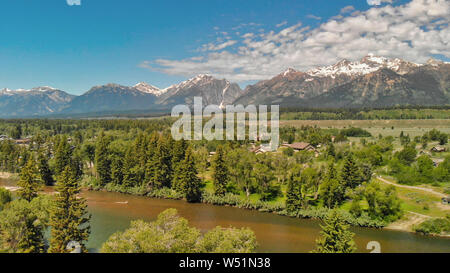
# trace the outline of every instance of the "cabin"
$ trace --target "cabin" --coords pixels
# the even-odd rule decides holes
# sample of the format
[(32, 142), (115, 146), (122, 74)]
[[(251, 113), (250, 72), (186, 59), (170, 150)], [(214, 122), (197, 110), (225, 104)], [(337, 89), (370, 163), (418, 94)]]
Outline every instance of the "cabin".
[(432, 148), (431, 151), (433, 152), (442, 153), (440, 152), (444, 152), (447, 150), (445, 149), (447, 148), (443, 147), (436, 146)]
[(263, 145), (265, 144), (259, 146), (255, 147), (254, 147), (249, 151), (256, 154), (260, 154), (270, 152), (272, 152), (271, 146), (272, 145), (268, 144)]
[(294, 142), (296, 143), (288, 144), (283, 144), (284, 147), (287, 147), (291, 148), (295, 151), (316, 151), (315, 147), (310, 144), (311, 143), (303, 142)]
[(450, 196), (446, 197), (443, 197), (442, 199), (442, 203), (445, 204), (450, 205)]

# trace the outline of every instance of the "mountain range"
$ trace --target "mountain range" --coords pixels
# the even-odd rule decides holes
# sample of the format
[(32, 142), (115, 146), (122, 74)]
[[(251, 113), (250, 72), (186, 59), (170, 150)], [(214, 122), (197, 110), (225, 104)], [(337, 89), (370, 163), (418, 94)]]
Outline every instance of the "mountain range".
[(4, 89), (0, 91), (0, 117), (28, 117), (98, 113), (108, 113), (134, 111), (169, 111), (174, 105), (181, 104), (192, 105), (194, 96), (202, 96), (204, 105), (215, 104), (223, 107), (229, 104), (264, 104), (268, 105), (276, 104), (282, 107), (317, 108), (342, 108), (387, 107), (403, 105), (440, 106), (450, 104), (450, 64), (432, 59), (424, 64), (418, 64), (399, 59), (391, 59), (370, 54), (358, 61), (342, 60), (333, 65), (320, 67), (304, 72), (290, 68), (270, 79), (261, 81), (242, 89), (236, 83), (232, 83), (225, 79), (217, 79), (208, 75), (199, 75), (191, 79), (164, 89), (160, 89), (144, 82), (131, 86), (112, 84), (92, 87), (89, 91), (78, 97), (51, 87), (40, 87), (27, 90), (22, 89), (16, 90)]

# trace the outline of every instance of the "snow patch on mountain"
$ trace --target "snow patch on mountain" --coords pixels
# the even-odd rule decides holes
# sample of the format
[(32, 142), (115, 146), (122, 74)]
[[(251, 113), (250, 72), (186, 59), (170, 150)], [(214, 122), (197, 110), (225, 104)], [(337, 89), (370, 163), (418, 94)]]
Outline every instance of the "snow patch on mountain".
[(284, 76), (287, 76), (292, 73), (296, 73), (297, 72), (296, 70), (292, 68), (289, 68), (281, 74)]
[(58, 89), (48, 86), (43, 86), (41, 87), (37, 87), (30, 89), (21, 89), (23, 88), (12, 90), (14, 89), (5, 88), (1, 90), (2, 95), (3, 94), (10, 93), (17, 93), (36, 92), (41, 92), (54, 91), (58, 90)]
[(157, 96), (159, 96), (165, 93), (166, 91), (166, 89), (160, 89), (156, 87), (144, 82), (141, 82), (137, 84), (133, 87), (135, 88), (139, 91), (145, 93), (153, 94)]
[(177, 93), (177, 91), (182, 89), (189, 88), (196, 86), (201, 86), (210, 83), (210, 82), (215, 79), (211, 76), (206, 74), (200, 74), (195, 77), (182, 82), (178, 84), (175, 84), (170, 86), (165, 89), (163, 89), (164, 93), (168, 91), (170, 91), (174, 93)]
[(386, 68), (390, 69), (400, 74), (404, 74), (409, 72), (413, 68), (417, 67), (422, 65), (414, 63), (405, 61), (397, 58), (393, 59), (388, 59), (390, 58), (376, 56), (372, 54), (370, 54), (363, 58), (359, 61), (351, 62), (345, 59), (333, 65), (316, 68), (309, 71), (307, 73), (312, 76), (319, 77), (330, 77), (335, 78), (336, 76), (344, 74), (350, 76), (355, 76), (364, 75), (380, 70), (378, 69)]

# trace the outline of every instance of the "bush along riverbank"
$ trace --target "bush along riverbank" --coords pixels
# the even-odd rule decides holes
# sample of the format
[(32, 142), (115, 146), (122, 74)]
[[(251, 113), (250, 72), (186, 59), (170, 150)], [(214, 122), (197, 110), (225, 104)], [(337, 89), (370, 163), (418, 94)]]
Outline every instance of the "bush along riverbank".
[[(202, 190), (201, 203), (219, 206), (228, 206), (243, 209), (256, 210), (260, 212), (272, 213), (293, 218), (308, 219), (324, 219), (331, 209), (324, 207), (310, 207), (307, 209), (300, 209), (294, 212), (288, 212), (284, 202), (267, 202), (259, 200), (253, 200), (231, 193), (227, 193), (222, 196), (218, 196), (206, 190)], [(120, 185), (108, 184), (102, 187), (97, 182), (96, 178), (91, 176), (84, 176), (80, 184), (83, 189), (93, 191), (104, 191), (155, 198), (177, 200), (185, 200), (184, 195), (173, 189), (165, 187), (160, 189), (150, 190), (145, 186), (133, 187), (127, 187)], [(389, 223), (381, 220), (372, 219), (366, 214), (356, 217), (346, 210), (341, 209), (340, 212), (342, 218), (350, 225), (359, 227), (378, 228), (386, 227)], [(433, 233), (429, 232), (424, 232), (424, 229), (417, 228), (416, 232), (428, 235)], [(17, 176), (12, 173), (9, 179)]]
[[(313, 207), (306, 209), (300, 209), (294, 212), (288, 212), (284, 203), (270, 203), (259, 200), (255, 201), (248, 199), (243, 199), (241, 196), (228, 193), (223, 196), (217, 196), (207, 192), (204, 192), (201, 202), (214, 205), (223, 205), (246, 209), (250, 209), (257, 210), (261, 212), (266, 212), (273, 213), (284, 216), (307, 219), (324, 219), (329, 213), (330, 209), (323, 207), (319, 208)], [(340, 210), (342, 218), (349, 224), (354, 226), (367, 227), (381, 228), (387, 225), (385, 222), (372, 219), (366, 215), (363, 215), (359, 217), (355, 217), (345, 210)]]
[[(206, 190), (202, 190), (201, 203), (219, 206), (228, 206), (243, 209), (256, 210), (260, 212), (274, 213), (283, 216), (305, 219), (324, 219), (330, 210), (325, 207), (310, 207), (307, 209), (300, 209), (294, 212), (288, 212), (284, 202), (267, 202), (259, 200), (253, 200), (231, 193), (227, 193), (222, 196), (218, 196)], [(93, 191), (104, 191), (141, 196), (164, 199), (181, 200), (185, 199), (183, 194), (173, 189), (165, 187), (160, 189), (150, 190), (145, 186), (133, 187), (127, 187), (120, 185), (108, 184), (102, 187), (98, 183), (95, 177), (91, 176), (84, 176), (80, 183), (83, 189)], [(340, 212), (342, 218), (349, 224), (353, 226), (373, 228), (382, 228), (388, 226), (388, 222), (370, 218), (366, 213), (356, 217), (346, 210), (341, 209)], [(427, 228), (418, 228), (413, 231), (428, 235), (434, 234), (431, 232), (426, 232)], [(13, 173), (11, 177), (16, 177)], [(428, 224), (423, 227), (428, 227)]]
[(450, 237), (450, 214), (447, 214), (446, 218), (432, 218), (425, 221), (418, 225), (413, 227), (413, 230), (418, 233), (425, 234), (423, 235), (441, 236)]
[[(253, 200), (231, 193), (227, 193), (222, 196), (214, 195), (213, 193), (203, 190), (200, 202), (206, 204), (218, 206), (228, 206), (243, 209), (256, 210), (260, 212), (274, 213), (283, 216), (305, 219), (324, 219), (331, 209), (323, 207), (319, 208), (313, 207), (306, 209), (301, 209), (294, 212), (287, 212), (284, 202), (267, 202), (259, 200)], [(156, 198), (178, 200), (184, 200), (183, 194), (178, 192), (173, 189), (164, 187), (160, 189), (148, 190), (145, 186), (129, 188), (119, 185), (108, 184), (104, 187), (95, 184), (95, 177), (84, 178), (82, 184), (84, 189), (98, 191), (104, 190), (110, 192), (115, 192), (134, 195), (144, 196), (152, 198)], [(388, 223), (383, 221), (371, 219), (368, 215), (364, 214), (357, 218), (346, 210), (340, 210), (341, 216), (347, 223), (353, 226), (375, 228), (384, 228)]]

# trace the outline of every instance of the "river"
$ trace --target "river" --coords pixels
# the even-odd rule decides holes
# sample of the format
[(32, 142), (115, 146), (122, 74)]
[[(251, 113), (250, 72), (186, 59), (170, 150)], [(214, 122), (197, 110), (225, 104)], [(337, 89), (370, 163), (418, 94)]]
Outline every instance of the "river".
[[(158, 199), (107, 192), (84, 191), (83, 196), (87, 199), (89, 210), (92, 215), (91, 225), (92, 229), (88, 247), (92, 251), (98, 250), (111, 234), (126, 229), (132, 220), (141, 219), (148, 221), (154, 220), (160, 212), (168, 208), (174, 208), (178, 210), (179, 214), (189, 220), (190, 224), (202, 230), (210, 229), (216, 226), (229, 227), (249, 227), (254, 231), (259, 245), (258, 252), (294, 253), (311, 251), (315, 246), (315, 241), (319, 235), (320, 229), (320, 221), (314, 220), (291, 218), (270, 213), (263, 213), (256, 211), (203, 204), (190, 204), (183, 201)], [(370, 241), (380, 242), (382, 252), (411, 252), (428, 253), (441, 252), (450, 253), (450, 238), (431, 237), (405, 232), (380, 229), (362, 228), (351, 228), (356, 234), (355, 239), (359, 252), (371, 252), (365, 248)], [(0, 186), (12, 186), (13, 182), (0, 179)]]

